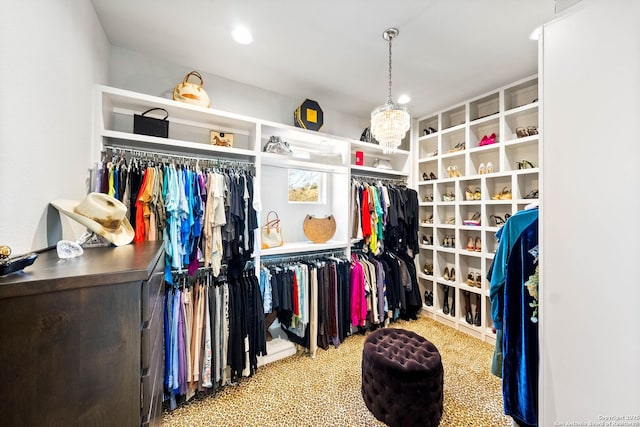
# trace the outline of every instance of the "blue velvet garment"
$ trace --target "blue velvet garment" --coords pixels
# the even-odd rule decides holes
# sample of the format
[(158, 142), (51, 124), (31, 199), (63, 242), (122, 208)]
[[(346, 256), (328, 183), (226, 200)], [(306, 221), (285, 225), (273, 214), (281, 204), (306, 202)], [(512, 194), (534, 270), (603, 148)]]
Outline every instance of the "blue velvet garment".
[(538, 346), (538, 320), (532, 320), (534, 309), (530, 304), (535, 301), (524, 284), (536, 273), (537, 259), (533, 254), (538, 245), (538, 222), (537, 217), (520, 235), (513, 246), (507, 262), (504, 290), (503, 325), (503, 340), (502, 344), (503, 358), (503, 395), (505, 414), (510, 415), (521, 426), (537, 426), (539, 357)]

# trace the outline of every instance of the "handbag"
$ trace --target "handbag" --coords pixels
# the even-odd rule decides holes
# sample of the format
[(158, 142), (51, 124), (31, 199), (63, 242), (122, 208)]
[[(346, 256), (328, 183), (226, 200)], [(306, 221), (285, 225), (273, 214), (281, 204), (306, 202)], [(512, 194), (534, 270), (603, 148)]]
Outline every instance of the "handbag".
[(268, 141), (263, 148), (263, 151), (269, 153), (292, 155), (292, 151), (288, 143), (280, 138), (279, 136), (271, 136)]
[[(196, 71), (192, 71), (184, 77), (183, 81), (174, 88), (173, 95), (174, 100), (209, 108), (210, 104), (210, 100), (209, 97), (203, 88), (203, 80), (200, 74)], [(188, 81), (190, 76), (196, 76), (200, 81), (199, 85)]]
[(303, 224), (303, 230), (306, 237), (314, 243), (325, 243), (334, 236), (336, 229), (336, 222), (333, 215), (323, 218), (317, 218), (311, 215), (306, 215)]
[[(133, 132), (136, 134), (140, 134), (165, 138), (168, 138), (169, 121), (167, 120), (168, 116), (168, 112), (163, 108), (152, 108), (139, 115), (134, 113), (134, 119)], [(155, 110), (163, 111), (165, 113), (165, 117), (161, 119), (146, 116), (146, 114)]]
[[(261, 248), (266, 249), (278, 247), (284, 244), (280, 222), (277, 212), (271, 211), (267, 214), (266, 223), (260, 228), (261, 242)], [(272, 213), (276, 217), (272, 219)]]
[(378, 158), (374, 160), (373, 165), (374, 168), (382, 169), (387, 170), (393, 170), (393, 168), (389, 160), (385, 159), (380, 159)]

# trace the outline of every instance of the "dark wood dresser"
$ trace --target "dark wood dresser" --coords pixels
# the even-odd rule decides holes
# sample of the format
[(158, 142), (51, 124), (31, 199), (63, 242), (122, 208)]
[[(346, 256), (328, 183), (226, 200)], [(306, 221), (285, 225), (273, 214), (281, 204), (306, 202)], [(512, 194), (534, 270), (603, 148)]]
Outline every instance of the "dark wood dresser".
[(163, 377), (163, 332), (164, 260), (162, 242), (147, 242), (119, 247), (86, 249), (82, 257), (59, 261), (55, 250), (41, 254), (34, 264), (19, 273), (0, 278), (0, 424), (4, 426), (124, 426), (157, 425), (161, 424)]

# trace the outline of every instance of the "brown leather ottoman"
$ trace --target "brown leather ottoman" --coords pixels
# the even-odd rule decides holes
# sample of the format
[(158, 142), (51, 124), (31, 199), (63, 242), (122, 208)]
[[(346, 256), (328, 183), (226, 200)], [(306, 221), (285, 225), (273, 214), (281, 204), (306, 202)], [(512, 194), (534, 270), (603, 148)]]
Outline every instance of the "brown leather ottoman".
[(367, 407), (377, 419), (391, 426), (438, 426), (443, 412), (443, 368), (439, 352), (433, 344), (414, 332), (401, 329), (383, 328), (371, 333), (365, 340), (362, 362), (362, 395)]

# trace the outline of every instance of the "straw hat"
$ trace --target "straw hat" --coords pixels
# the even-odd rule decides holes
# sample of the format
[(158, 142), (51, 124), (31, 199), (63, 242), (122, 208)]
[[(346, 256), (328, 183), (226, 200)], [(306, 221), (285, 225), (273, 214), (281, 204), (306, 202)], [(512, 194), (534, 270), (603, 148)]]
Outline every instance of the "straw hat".
[(128, 244), (133, 240), (135, 232), (125, 215), (127, 210), (126, 206), (118, 200), (106, 194), (96, 192), (88, 194), (81, 202), (70, 200), (56, 200), (50, 203), (61, 212), (85, 226), (90, 230), (103, 237), (116, 246), (120, 246)]

